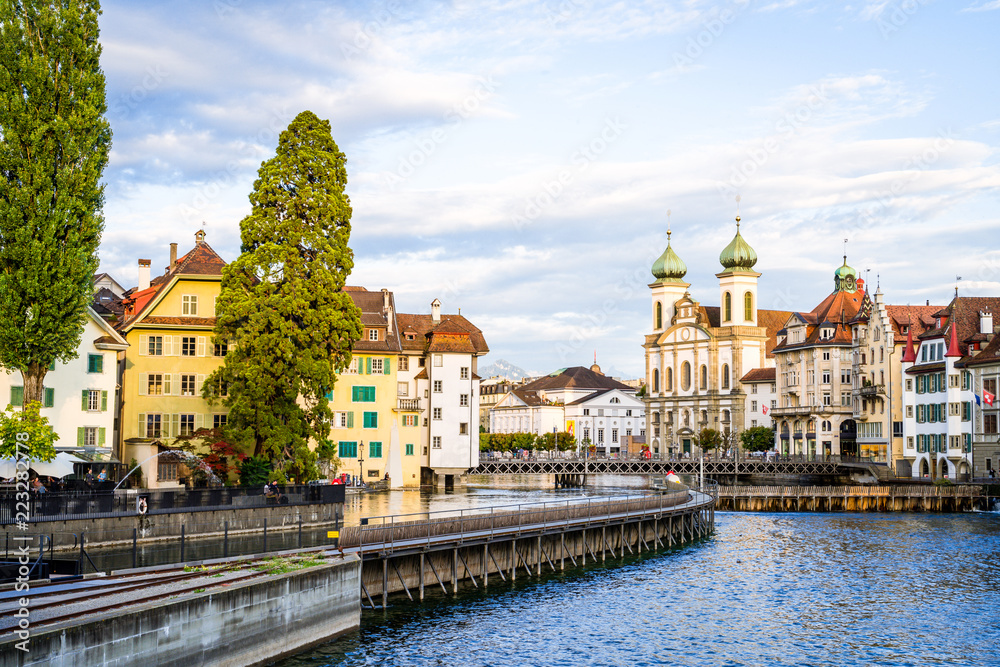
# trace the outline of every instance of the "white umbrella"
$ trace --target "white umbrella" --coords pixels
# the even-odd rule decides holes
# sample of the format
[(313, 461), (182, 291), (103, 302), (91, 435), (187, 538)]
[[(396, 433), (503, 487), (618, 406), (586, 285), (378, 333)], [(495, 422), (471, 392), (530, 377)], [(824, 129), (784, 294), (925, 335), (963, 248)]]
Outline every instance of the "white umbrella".
[(61, 478), (74, 473), (73, 464), (78, 462), (85, 463), (86, 461), (67, 452), (59, 452), (53, 460), (49, 462), (34, 461), (29, 463), (29, 467), (34, 470), (37, 474), (52, 477)]
[(12, 458), (0, 460), (0, 478), (4, 479), (8, 479), (12, 477), (16, 474), (16, 460)]

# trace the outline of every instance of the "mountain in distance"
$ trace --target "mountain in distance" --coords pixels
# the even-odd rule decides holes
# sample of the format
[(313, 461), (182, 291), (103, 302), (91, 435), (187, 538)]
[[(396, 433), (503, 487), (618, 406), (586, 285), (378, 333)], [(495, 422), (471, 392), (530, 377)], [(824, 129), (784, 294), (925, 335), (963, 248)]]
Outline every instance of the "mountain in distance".
[(489, 378), (498, 376), (513, 381), (519, 381), (524, 377), (530, 375), (525, 370), (503, 359), (498, 359), (495, 363), (478, 368), (478, 375), (484, 380)]

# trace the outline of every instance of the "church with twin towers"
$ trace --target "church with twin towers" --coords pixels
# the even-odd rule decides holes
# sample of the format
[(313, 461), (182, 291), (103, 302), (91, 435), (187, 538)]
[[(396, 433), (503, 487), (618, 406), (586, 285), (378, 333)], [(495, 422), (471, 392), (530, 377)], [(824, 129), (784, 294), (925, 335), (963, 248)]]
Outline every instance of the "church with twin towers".
[(697, 437), (702, 429), (714, 429), (731, 439), (750, 426), (772, 426), (767, 414), (776, 399), (774, 350), (778, 334), (792, 313), (758, 308), (758, 280), (761, 274), (754, 270), (758, 255), (740, 233), (740, 217), (736, 218), (736, 235), (720, 254), (721, 271), (717, 274), (720, 306), (706, 306), (693, 299), (684, 279), (688, 269), (672, 246), (670, 230), (666, 249), (652, 266), (651, 301), (651, 332), (645, 336), (645, 353), (647, 438), (652, 452), (663, 456), (674, 454), (698, 455)]

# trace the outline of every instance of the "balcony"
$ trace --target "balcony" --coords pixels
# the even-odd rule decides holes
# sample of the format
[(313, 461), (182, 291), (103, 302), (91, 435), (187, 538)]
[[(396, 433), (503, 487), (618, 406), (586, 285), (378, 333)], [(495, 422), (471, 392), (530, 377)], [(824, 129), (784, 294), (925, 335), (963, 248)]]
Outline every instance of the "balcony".
[(859, 389), (859, 395), (866, 397), (870, 397), (878, 395), (885, 396), (886, 394), (886, 389), (884, 384), (869, 384)]
[(422, 412), (421, 401), (419, 398), (408, 399), (404, 398), (397, 398), (397, 405), (394, 411), (399, 412)]

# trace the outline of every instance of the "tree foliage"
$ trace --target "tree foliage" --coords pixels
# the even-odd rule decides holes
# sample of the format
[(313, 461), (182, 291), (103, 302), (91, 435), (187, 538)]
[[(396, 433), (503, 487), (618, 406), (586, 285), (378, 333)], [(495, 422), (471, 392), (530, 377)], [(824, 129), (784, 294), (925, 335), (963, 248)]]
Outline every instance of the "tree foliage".
[(763, 426), (755, 426), (745, 430), (740, 434), (740, 438), (743, 448), (748, 451), (754, 452), (767, 451), (773, 449), (774, 443), (774, 431), (770, 428)]
[(717, 430), (708, 428), (704, 428), (699, 433), (696, 439), (698, 446), (704, 451), (708, 451), (716, 449), (722, 446), (723, 442), (722, 434)]
[(253, 211), (241, 221), (242, 255), (223, 270), (221, 291), (217, 301), (216, 339), (231, 344), (224, 364), (203, 383), (205, 396), (212, 399), (223, 382), (228, 390), (222, 401), (229, 411), (226, 435), (233, 443), (246, 446), (254, 455), (275, 463), (274, 474), (306, 482), (317, 477), (316, 455), (307, 448), (310, 440), (321, 442), (327, 438), (331, 414), (326, 395), (351, 359), (352, 346), (361, 336), (360, 311), (342, 290), (353, 265), (353, 254), (349, 246), (351, 208), (344, 190), (347, 180), (346, 159), (332, 139), (329, 123), (304, 110), (281, 134), (275, 157), (262, 163), (250, 199)]
[(560, 432), (556, 433), (546, 433), (537, 436), (531, 433), (480, 433), (480, 450), (485, 451), (494, 451), (498, 452), (515, 451), (521, 449), (532, 449), (544, 451), (566, 451), (575, 450), (577, 444), (573, 435), (567, 432)]
[(44, 376), (53, 361), (75, 359), (92, 294), (92, 279), (98, 264), (97, 252), (103, 226), (103, 186), (99, 184), (111, 145), (111, 128), (106, 119), (105, 80), (101, 69), (98, 18), (101, 12), (97, 0), (63, 0), (55, 3), (36, 0), (0, 0), (0, 365), (22, 371), (25, 402), (42, 400)]
[[(50, 425), (48, 419), (40, 414), (41, 405), (37, 400), (24, 405), (20, 411), (8, 405), (5, 412), (0, 412), (0, 458), (26, 458), (31, 461), (52, 461), (56, 455), (54, 446), (57, 436)], [(18, 442), (23, 443), (18, 447)]]

